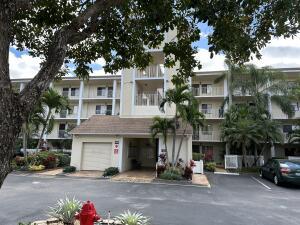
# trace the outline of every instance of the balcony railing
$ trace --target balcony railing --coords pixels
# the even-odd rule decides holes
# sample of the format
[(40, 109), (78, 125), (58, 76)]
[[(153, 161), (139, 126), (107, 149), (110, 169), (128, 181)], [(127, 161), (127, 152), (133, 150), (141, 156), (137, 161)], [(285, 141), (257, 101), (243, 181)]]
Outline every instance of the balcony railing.
[(112, 110), (96, 110), (95, 114), (96, 113), (98, 115), (112, 115)]
[(58, 135), (59, 138), (69, 138), (72, 136), (65, 130), (59, 130)]
[(220, 141), (220, 133), (215, 131), (204, 131), (200, 130), (202, 131), (194, 131), (193, 134), (193, 140), (206, 141)]
[(217, 119), (224, 118), (224, 110), (221, 108), (217, 109), (200, 109), (200, 113), (201, 111), (205, 116), (205, 118), (209, 118), (210, 119), (214, 118)]
[(140, 93), (136, 95), (135, 101), (135, 105), (138, 106), (158, 106), (160, 103), (162, 99), (162, 95), (156, 92), (143, 92), (145, 93)]
[[(272, 118), (275, 119), (289, 119), (288, 115), (284, 114), (281, 110), (273, 110), (272, 113)], [(300, 111), (295, 111), (295, 115), (291, 118), (300, 118)]]
[(199, 87), (199, 88), (197, 87), (193, 87), (192, 90), (193, 95), (196, 96), (224, 96), (224, 89), (220, 87), (203, 88)]
[(156, 65), (151, 65), (147, 67), (143, 70), (136, 70), (136, 78), (162, 78), (164, 75), (164, 68), (163, 64), (154, 64)]

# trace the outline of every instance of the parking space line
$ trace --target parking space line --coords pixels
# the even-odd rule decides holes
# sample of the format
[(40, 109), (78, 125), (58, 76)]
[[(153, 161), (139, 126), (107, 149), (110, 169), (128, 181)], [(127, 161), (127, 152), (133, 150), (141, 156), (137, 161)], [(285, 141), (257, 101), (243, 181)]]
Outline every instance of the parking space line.
[(271, 190), (271, 188), (256, 178), (252, 176), (251, 175), (252, 179), (253, 179), (266, 188), (266, 189)]

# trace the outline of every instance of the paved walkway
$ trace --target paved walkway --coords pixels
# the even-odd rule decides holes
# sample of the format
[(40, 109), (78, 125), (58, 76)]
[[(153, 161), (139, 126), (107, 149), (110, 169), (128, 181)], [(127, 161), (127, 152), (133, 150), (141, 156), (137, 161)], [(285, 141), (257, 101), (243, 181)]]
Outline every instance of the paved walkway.
[(111, 178), (113, 179), (110, 180), (117, 181), (129, 182), (146, 183), (151, 183), (155, 178), (155, 171), (149, 170), (133, 170), (131, 171), (127, 171), (119, 174)]
[(192, 180), (192, 184), (197, 185), (203, 186), (207, 186), (210, 187), (210, 184), (206, 176), (207, 175), (201, 174), (193, 174)]

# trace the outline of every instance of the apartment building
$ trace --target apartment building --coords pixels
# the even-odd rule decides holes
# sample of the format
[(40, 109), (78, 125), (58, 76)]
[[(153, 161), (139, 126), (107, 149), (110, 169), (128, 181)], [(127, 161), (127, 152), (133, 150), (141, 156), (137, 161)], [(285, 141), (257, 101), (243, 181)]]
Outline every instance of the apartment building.
[[(210, 72), (199, 72), (192, 80), (192, 89), (195, 96), (199, 102), (200, 111), (204, 113), (206, 119), (205, 126), (193, 132), (193, 151), (205, 153), (206, 157), (218, 163), (223, 163), (225, 152), (225, 143), (220, 140), (220, 124), (224, 119), (224, 115), (226, 108), (223, 110), (221, 107), (224, 100), (228, 94), (228, 87), (226, 79), (215, 84), (216, 77), (217, 78), (227, 71), (214, 71)], [(282, 131), (285, 140), (285, 144), (283, 145), (276, 144), (274, 149), (269, 152), (265, 152), (264, 159), (274, 156), (278, 157), (295, 156), (295, 155), (300, 156), (300, 145), (286, 143), (288, 141), (287, 135), (291, 130), (295, 129), (297, 122), (300, 118), (300, 106), (298, 102), (294, 102), (295, 115), (293, 118), (289, 118), (284, 114), (276, 103), (272, 101), (269, 107), (273, 120), (278, 120), (282, 125)], [(283, 73), (286, 74), (288, 81), (292, 83), (300, 79), (300, 68), (288, 68), (279, 70)], [(236, 91), (233, 94), (233, 104), (245, 103), (252, 104), (252, 97), (248, 95), (244, 96), (240, 92)], [(231, 151), (230, 154), (236, 154), (236, 152)]]

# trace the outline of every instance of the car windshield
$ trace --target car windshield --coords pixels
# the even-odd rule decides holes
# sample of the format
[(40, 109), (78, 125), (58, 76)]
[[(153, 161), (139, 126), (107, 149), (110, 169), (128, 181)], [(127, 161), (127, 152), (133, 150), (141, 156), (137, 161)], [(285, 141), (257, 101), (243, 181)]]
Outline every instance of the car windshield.
[(300, 162), (290, 161), (283, 161), (285, 162), (281, 162), (280, 165), (282, 167), (288, 167), (292, 169), (300, 169)]

